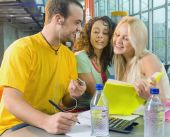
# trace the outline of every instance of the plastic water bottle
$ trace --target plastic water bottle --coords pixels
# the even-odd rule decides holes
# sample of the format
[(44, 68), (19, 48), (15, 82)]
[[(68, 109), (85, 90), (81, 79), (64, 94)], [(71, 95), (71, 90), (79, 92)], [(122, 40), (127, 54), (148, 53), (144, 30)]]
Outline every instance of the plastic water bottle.
[(158, 95), (159, 95), (159, 89), (157, 88), (151, 88), (150, 91), (151, 97), (148, 101), (146, 105), (144, 119), (144, 137), (164, 137), (164, 129), (165, 113), (165, 109), (163, 104), (162, 104), (160, 99)]
[(103, 87), (103, 85), (101, 84), (96, 84), (96, 93), (92, 99), (91, 102), (90, 106), (91, 120), (91, 136), (94, 137), (108, 137), (109, 135), (109, 128), (108, 111), (108, 103), (105, 96), (104, 95), (103, 91), (102, 93)]

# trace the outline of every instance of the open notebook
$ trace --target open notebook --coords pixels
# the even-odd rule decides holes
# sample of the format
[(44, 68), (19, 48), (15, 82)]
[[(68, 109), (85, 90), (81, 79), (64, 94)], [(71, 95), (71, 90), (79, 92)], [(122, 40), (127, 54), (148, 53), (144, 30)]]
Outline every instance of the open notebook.
[(109, 107), (109, 114), (127, 115), (129, 115), (133, 113), (140, 105), (144, 104), (144, 99), (140, 98), (137, 94), (133, 85), (129, 83), (119, 81), (110, 79), (109, 78), (105, 84), (103, 91), (108, 101)]

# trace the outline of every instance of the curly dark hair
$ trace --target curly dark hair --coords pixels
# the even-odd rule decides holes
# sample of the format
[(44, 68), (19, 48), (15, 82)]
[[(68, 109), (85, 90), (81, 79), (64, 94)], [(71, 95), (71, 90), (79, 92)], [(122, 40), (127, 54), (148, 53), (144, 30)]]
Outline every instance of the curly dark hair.
[(112, 20), (107, 16), (104, 16), (100, 17), (95, 17), (88, 21), (90, 22), (86, 23), (80, 37), (75, 44), (75, 45), (77, 49), (78, 50), (82, 50), (84, 49), (88, 55), (90, 59), (96, 56), (95, 51), (94, 53), (94, 49), (90, 41), (91, 37), (91, 33), (93, 24), (97, 21), (102, 20), (104, 23), (105, 26), (107, 24), (109, 27), (109, 41), (107, 45), (103, 50), (102, 54), (101, 55), (100, 61), (101, 65), (102, 69), (101, 67), (101, 72), (105, 72), (107, 68), (108, 65), (111, 65), (113, 54), (113, 50), (111, 45), (111, 41), (112, 35), (116, 26), (116, 23), (112, 22)]

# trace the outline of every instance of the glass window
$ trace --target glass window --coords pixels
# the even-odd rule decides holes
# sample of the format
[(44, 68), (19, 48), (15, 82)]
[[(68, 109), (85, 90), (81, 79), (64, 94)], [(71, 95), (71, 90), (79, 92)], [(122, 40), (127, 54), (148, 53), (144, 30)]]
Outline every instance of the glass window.
[(147, 27), (148, 28), (149, 27), (148, 16), (148, 12), (144, 12), (146, 13), (142, 13), (141, 18), (141, 19), (145, 24)]
[(140, 19), (140, 17), (138, 13), (137, 15), (134, 16), (139, 19)]
[(152, 1), (153, 0), (148, 0), (149, 8), (150, 9), (152, 9), (153, 6)]
[(95, 16), (98, 16), (99, 10), (99, 2), (97, 1), (96, 0), (94, 4), (95, 8), (94, 7), (95, 11)]
[(105, 2), (102, 0), (100, 0), (99, 3), (99, 14), (97, 15), (101, 16), (104, 16), (105, 14)]
[(111, 11), (116, 11), (116, 1), (110, 0), (109, 0), (110, 4), (109, 4)]
[(131, 8), (133, 8), (132, 4), (133, 6), (133, 1), (131, 0), (129, 0), (130, 4), (129, 12), (130, 16), (133, 12), (132, 13), (133, 9)]
[(117, 1), (119, 2), (119, 10), (123, 10), (123, 5), (124, 1), (122, 0)]
[(133, 8), (134, 8), (133, 12), (135, 13), (139, 12), (139, 8), (140, 10), (139, 5), (139, 0), (133, 0)]
[[(144, 12), (146, 13), (142, 13), (141, 18), (141, 19), (145, 24), (147, 28), (149, 34), (149, 25), (148, 16), (148, 12)], [(149, 49), (149, 41), (148, 39), (148, 44), (147, 48)], [(149, 36), (148, 34), (148, 38), (149, 40)]]
[(43, 4), (44, 3), (43, 0), (36, 0), (34, 1), (38, 4)]
[(108, 4), (108, 0), (105, 0), (105, 16), (108, 15), (108, 8), (109, 10)]
[(170, 28), (168, 28), (168, 41), (167, 54), (168, 58), (167, 56), (167, 63), (170, 64)]
[(118, 5), (119, 1), (118, 3), (119, 0), (113, 0), (115, 1), (111, 0), (112, 1), (114, 2), (115, 10), (116, 11), (118, 11)]
[(116, 11), (116, 2), (112, 0), (96, 0), (94, 1), (95, 5), (95, 10), (94, 8), (95, 12), (95, 16), (107, 16), (111, 17), (111, 13), (112, 11)]
[(165, 4), (165, 0), (153, 0), (153, 7), (157, 7), (162, 5)]
[(141, 0), (141, 10), (143, 11), (148, 10), (148, 0)]
[[(167, 60), (169, 65), (170, 63), (170, 6), (168, 6), (168, 29), (167, 27), (168, 34), (167, 38), (168, 42), (168, 46), (167, 53), (168, 57)], [(170, 69), (169, 68), (169, 70), (170, 70)]]
[(163, 8), (159, 9), (158, 9), (153, 12), (153, 52), (157, 55), (158, 55), (161, 61), (164, 62), (165, 62), (165, 9)]
[(129, 0), (124, 0), (123, 3), (123, 11), (129, 11)]

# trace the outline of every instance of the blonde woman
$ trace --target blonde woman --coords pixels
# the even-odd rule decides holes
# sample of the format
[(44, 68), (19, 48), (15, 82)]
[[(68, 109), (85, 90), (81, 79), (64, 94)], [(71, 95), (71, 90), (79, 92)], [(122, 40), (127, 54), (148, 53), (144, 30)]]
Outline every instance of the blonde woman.
[[(160, 61), (155, 55), (151, 53), (146, 49), (148, 37), (148, 34), (147, 29), (144, 23), (140, 20), (135, 17), (127, 16), (121, 19), (116, 28), (113, 37), (114, 58), (113, 60), (114, 62), (116, 79), (122, 81), (133, 83), (139, 96), (145, 99), (148, 99), (149, 95), (149, 87), (151, 86), (155, 86), (159, 88), (160, 90), (160, 94), (162, 101), (166, 101), (170, 96), (170, 90), (169, 81), (164, 67)], [(152, 85), (147, 82), (147, 79), (151, 77), (155, 72), (161, 72), (159, 71), (164, 71), (164, 76), (158, 84), (154, 84), (154, 82)]]

